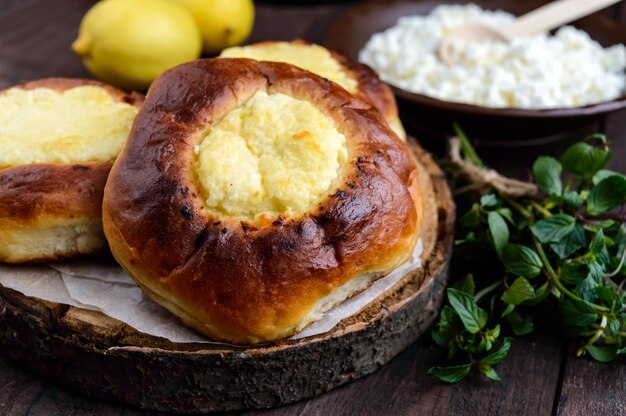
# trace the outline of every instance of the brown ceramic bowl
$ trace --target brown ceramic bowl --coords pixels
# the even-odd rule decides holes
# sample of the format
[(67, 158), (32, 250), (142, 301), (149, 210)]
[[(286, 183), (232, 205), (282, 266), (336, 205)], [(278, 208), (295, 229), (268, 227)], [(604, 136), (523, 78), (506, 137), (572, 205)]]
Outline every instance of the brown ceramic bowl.
[[(474, 135), (489, 141), (542, 142), (560, 137), (560, 133), (577, 131), (600, 121), (609, 113), (626, 108), (626, 94), (614, 100), (582, 107), (535, 110), (504, 108), (492, 108), (440, 100), (424, 95), (414, 93), (392, 86), (398, 100), (401, 118), (410, 130), (440, 134), (450, 133), (452, 120), (459, 122), (465, 130)], [(374, 33), (380, 32), (394, 25), (399, 17), (418, 14), (425, 15), (438, 5), (466, 3), (459, 0), (413, 2), (405, 1), (380, 1), (362, 4), (348, 10), (332, 24), (326, 38), (327, 46), (354, 59), (358, 59), (358, 53)], [(606, 17), (596, 14), (572, 23), (576, 27), (585, 31), (605, 47), (620, 43), (626, 43), (626, 28)], [(535, 0), (475, 0), (474, 2), (483, 8), (492, 10), (499, 9), (519, 15), (538, 7), (545, 2)]]

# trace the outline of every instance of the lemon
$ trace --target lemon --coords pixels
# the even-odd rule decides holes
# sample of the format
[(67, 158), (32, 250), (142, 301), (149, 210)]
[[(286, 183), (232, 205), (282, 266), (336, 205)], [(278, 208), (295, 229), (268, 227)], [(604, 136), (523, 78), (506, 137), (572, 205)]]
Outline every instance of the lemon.
[(73, 51), (82, 58), (87, 69), (94, 75), (102, 80), (122, 88), (133, 89), (146, 89), (155, 78), (164, 71), (181, 63), (198, 58), (202, 47), (201, 34), (194, 19), (187, 9), (170, 0), (103, 0), (93, 6), (85, 15), (80, 25), (78, 37), (72, 45)]
[(252, 0), (175, 0), (190, 11), (197, 23), (202, 34), (203, 44), (203, 51), (206, 53), (216, 53), (225, 48), (241, 44), (248, 38), (253, 27), (255, 10), (254, 5)]

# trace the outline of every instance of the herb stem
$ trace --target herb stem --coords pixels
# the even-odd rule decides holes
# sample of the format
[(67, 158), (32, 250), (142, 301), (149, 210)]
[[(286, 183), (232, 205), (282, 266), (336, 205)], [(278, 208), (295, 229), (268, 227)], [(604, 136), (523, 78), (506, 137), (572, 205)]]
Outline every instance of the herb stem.
[(585, 212), (582, 212), (579, 217), (582, 221), (588, 224), (598, 224), (606, 220), (611, 220), (619, 222), (626, 222), (626, 215), (621, 212), (611, 212), (598, 215), (591, 215)]
[(476, 167), (481, 168), (486, 168), (484, 163), (477, 154), (470, 141), (468, 137), (456, 122), (453, 122), (453, 128), (460, 141), (461, 147), (466, 160)]
[(621, 270), (623, 266), (626, 259), (626, 247), (625, 247), (622, 252), (622, 253), (619, 264), (618, 265), (614, 271), (608, 274), (604, 274), (606, 278), (611, 278), (618, 274)]
[(592, 345), (599, 339), (604, 335), (604, 331), (606, 328), (608, 320), (606, 315), (602, 315), (601, 323), (598, 328), (593, 334), (593, 335), (587, 342), (584, 346), (578, 349), (576, 353), (577, 357), (582, 356), (585, 352), (585, 347)]
[(602, 335), (603, 334), (607, 324), (607, 319), (606, 315), (603, 315), (602, 318), (601, 322), (600, 327), (594, 334), (587, 343), (587, 345), (591, 345), (597, 341)]
[(572, 292), (568, 289), (561, 283), (559, 278), (552, 267), (542, 246), (540, 242), (535, 238), (535, 246), (543, 264), (548, 274), (550, 281), (562, 292), (572, 299), (578, 301), (583, 302), (590, 307), (598, 311), (607, 312), (610, 310), (605, 307), (587, 302)]
[(477, 293), (474, 297), (476, 302), (478, 303), (480, 299), (491, 292), (496, 289), (503, 284), (504, 280), (499, 280), (484, 288)]
[(552, 216), (552, 213), (548, 210), (535, 201), (533, 201), (531, 200), (530, 202), (532, 206), (544, 216), (544, 218), (548, 218)]
[(517, 202), (506, 196), (502, 194), (499, 195), (507, 202), (507, 203), (513, 207), (523, 216), (527, 219), (533, 218), (532, 217), (532, 215), (527, 209)]
[(548, 273), (551, 279), (557, 281), (559, 280), (551, 264), (547, 258), (547, 256), (540, 242), (535, 238), (534, 237), (535, 246), (537, 250), (542, 262)]

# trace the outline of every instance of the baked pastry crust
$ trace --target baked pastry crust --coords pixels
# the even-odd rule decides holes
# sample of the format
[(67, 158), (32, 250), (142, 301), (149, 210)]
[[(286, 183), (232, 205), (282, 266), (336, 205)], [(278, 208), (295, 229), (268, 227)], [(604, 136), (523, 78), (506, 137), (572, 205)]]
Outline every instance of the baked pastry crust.
[[(108, 246), (102, 230), (101, 217), (101, 206), (104, 187), (112, 162), (62, 163), (39, 163), (0, 169), (0, 261), (12, 263), (35, 262), (61, 259), (81, 254), (91, 254), (105, 250)], [(95, 86), (103, 89), (117, 101), (131, 104), (140, 107), (144, 97), (135, 93), (129, 94), (108, 85), (93, 80), (50, 78), (25, 83), (14, 87), (27, 90), (39, 88), (51, 89), (60, 92), (80, 86)]]
[[(262, 342), (288, 337), (312, 321), (310, 315), (318, 303), (355, 277), (365, 273), (386, 274), (409, 258), (417, 241), (423, 214), (416, 163), (406, 146), (391, 130), (378, 111), (335, 84), (292, 65), (243, 59), (220, 58), (194, 61), (167, 71), (152, 84), (145, 103), (135, 121), (126, 147), (115, 162), (105, 189), (103, 208), (104, 229), (114, 256), (150, 297), (180, 317), (184, 322), (211, 338), (241, 344)], [(193, 171), (194, 148), (212, 126), (258, 91), (284, 94), (310, 103), (332, 120), (337, 129), (346, 137), (349, 156), (340, 185), (309, 212), (291, 217), (283, 215), (253, 220), (225, 215), (207, 208)]]
[[(331, 56), (340, 66), (346, 75), (356, 81), (356, 90), (350, 92), (365, 101), (370, 103), (380, 111), (394, 131), (402, 140), (406, 140), (406, 133), (402, 124), (399, 118), (397, 104), (393, 93), (390, 87), (378, 77), (378, 75), (367, 65), (354, 61), (339, 53), (330, 49), (326, 48)], [(272, 48), (283, 42), (269, 41), (265, 41), (245, 46), (242, 48)], [(302, 46), (314, 45), (302, 39), (297, 39), (287, 43)], [(226, 50), (235, 50), (241, 47), (234, 47)]]
[(383, 115), (392, 129), (402, 140), (406, 140), (406, 133), (398, 115), (398, 109), (394, 94), (390, 87), (380, 79), (376, 72), (366, 65), (352, 60), (332, 50), (329, 51), (338, 62), (354, 75), (358, 82), (358, 89), (356, 93), (357, 97), (369, 102), (377, 108)]

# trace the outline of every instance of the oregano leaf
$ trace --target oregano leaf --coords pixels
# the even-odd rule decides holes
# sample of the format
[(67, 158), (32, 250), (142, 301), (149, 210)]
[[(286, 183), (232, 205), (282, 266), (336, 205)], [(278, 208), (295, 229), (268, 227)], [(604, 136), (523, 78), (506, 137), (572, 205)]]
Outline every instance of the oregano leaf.
[(466, 293), (470, 295), (474, 295), (475, 291), (475, 285), (474, 278), (472, 274), (467, 274), (465, 277), (459, 280), (452, 285), (452, 287), (458, 290)]
[(592, 240), (589, 247), (590, 253), (595, 254), (597, 254), (601, 252), (605, 248), (604, 233), (602, 229), (601, 229)]
[(606, 212), (626, 202), (626, 177), (614, 175), (606, 178), (599, 182), (591, 191), (587, 199), (587, 209), (590, 215), (598, 215)]
[(561, 266), (560, 271), (560, 277), (561, 281), (567, 284), (572, 285), (577, 285), (581, 281), (586, 278), (589, 274), (589, 268), (587, 264), (579, 261), (567, 261)]
[(469, 373), (471, 368), (471, 363), (462, 365), (443, 367), (436, 366), (429, 369), (428, 373), (438, 378), (443, 381), (450, 383), (455, 383), (460, 381), (467, 377)]
[(592, 324), (596, 322), (598, 318), (596, 311), (587, 303), (583, 301), (576, 301), (568, 299), (564, 299), (560, 304), (563, 320), (565, 324), (575, 327), (584, 327)]
[(481, 206), (486, 207), (493, 207), (497, 206), (498, 202), (498, 200), (495, 194), (488, 194), (481, 197), (480, 202)]
[(502, 260), (506, 269), (508, 272), (518, 276), (525, 276), (531, 278), (536, 276), (540, 273), (543, 266), (542, 262), (538, 254), (533, 250), (523, 245), (515, 244), (506, 244), (503, 249), (502, 254)]
[(505, 317), (509, 314), (514, 311), (515, 307), (515, 305), (509, 304), (508, 303), (506, 307), (503, 311), (501, 315), (501, 317)]
[(563, 170), (579, 175), (585, 180), (589, 180), (600, 170), (604, 168), (610, 158), (610, 152), (607, 150), (600, 149), (583, 142), (579, 142), (569, 147), (565, 152), (561, 158), (561, 162)]
[(509, 323), (514, 334), (518, 336), (525, 335), (533, 331), (534, 330), (534, 326), (532, 318), (529, 314), (524, 314), (517, 311), (513, 311), (505, 317)]
[(485, 325), (487, 321), (487, 313), (477, 305), (473, 297), (464, 292), (449, 287), (447, 290), (448, 299), (452, 307), (457, 313), (467, 331), (474, 334), (480, 331)]
[(554, 253), (562, 259), (566, 258), (585, 246), (586, 244), (586, 240), (584, 228), (580, 223), (576, 223), (574, 227), (573, 231), (557, 242), (548, 244)]
[(471, 209), (466, 212), (463, 216), (461, 216), (459, 221), (464, 227), (469, 228), (474, 228), (480, 224), (480, 209), (481, 211), (480, 204), (476, 203), (472, 205)]
[(531, 231), (541, 243), (552, 243), (560, 241), (574, 230), (576, 221), (574, 217), (566, 214), (555, 214), (555, 215), (537, 222), (531, 226)]
[(617, 347), (614, 345), (601, 346), (591, 345), (587, 345), (583, 348), (597, 361), (602, 362), (609, 362), (615, 360), (617, 353)]
[(593, 176), (592, 181), (593, 184), (596, 185), (603, 180), (611, 176), (623, 176), (621, 177), (625, 176), (617, 172), (605, 169), (601, 169), (603, 170), (600, 170)]
[(575, 210), (576, 210), (582, 206), (584, 202), (584, 200), (581, 195), (577, 192), (573, 191), (568, 191), (564, 193), (562, 198), (565, 205)]
[(482, 359), (481, 362), (488, 365), (492, 366), (497, 364), (504, 360), (504, 358), (508, 355), (512, 342), (512, 338), (508, 337), (503, 340), (503, 344), (499, 349)]
[(495, 211), (497, 212), (511, 224), (515, 223), (512, 210), (510, 208), (502, 207), (504, 208), (499, 208)]
[(530, 283), (526, 278), (522, 277), (518, 277), (509, 288), (506, 289), (502, 295), (501, 299), (506, 303), (512, 305), (518, 305), (522, 303), (527, 300), (533, 299), (535, 296), (534, 289)]
[(492, 211), (488, 213), (488, 224), (490, 233), (494, 247), (498, 256), (502, 256), (502, 250), (505, 244), (507, 244), (509, 239), (509, 232), (508, 227), (503, 217), (496, 211)]
[(480, 372), (490, 379), (493, 380), (497, 381), (501, 380), (501, 379), (495, 370), (489, 365), (487, 365), (479, 363), (479, 368)]
[(439, 346), (444, 348), (448, 348), (450, 344), (450, 340), (442, 336), (440, 332), (436, 330), (432, 330), (434, 331), (431, 331), (431, 336), (434, 342)]
[(438, 325), (439, 331), (442, 337), (447, 338), (451, 337), (463, 327), (459, 317), (455, 310), (446, 305), (441, 311)]
[(534, 163), (532, 169), (535, 180), (540, 189), (547, 195), (560, 195), (562, 191), (561, 173), (562, 169), (560, 162), (551, 156), (540, 156)]

